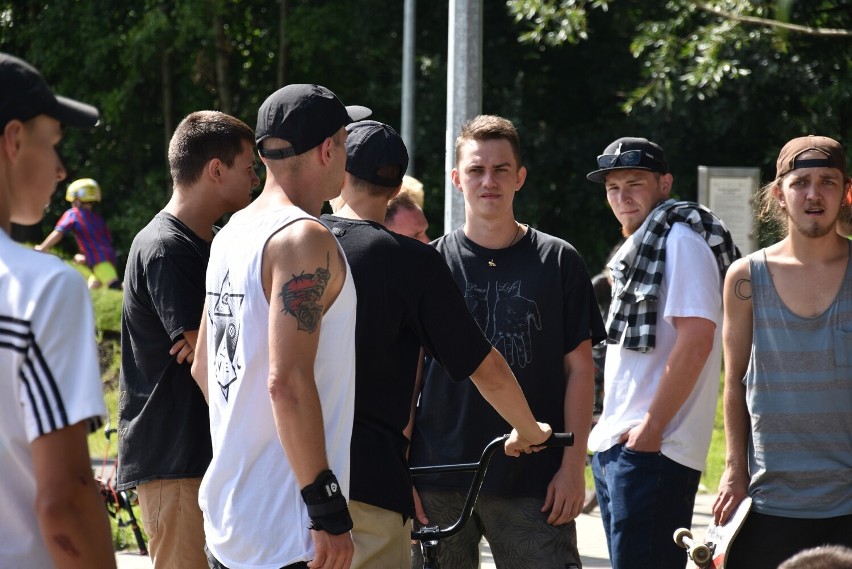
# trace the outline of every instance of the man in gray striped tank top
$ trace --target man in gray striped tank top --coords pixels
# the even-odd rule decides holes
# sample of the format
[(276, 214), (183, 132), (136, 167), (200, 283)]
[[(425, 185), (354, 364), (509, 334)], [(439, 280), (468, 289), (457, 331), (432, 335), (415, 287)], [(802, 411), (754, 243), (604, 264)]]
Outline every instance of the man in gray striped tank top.
[(726, 468), (713, 509), (716, 522), (725, 522), (743, 497), (752, 497), (752, 509), (728, 556), (727, 568), (772, 568), (802, 550), (827, 544), (852, 546), (852, 266), (849, 262), (852, 244), (834, 230), (841, 209), (850, 207), (852, 184), (847, 174), (845, 153), (838, 141), (822, 136), (805, 136), (788, 141), (779, 154), (775, 179), (761, 190), (761, 214), (786, 228), (782, 240), (732, 264), (724, 284), (725, 420), (727, 447)]

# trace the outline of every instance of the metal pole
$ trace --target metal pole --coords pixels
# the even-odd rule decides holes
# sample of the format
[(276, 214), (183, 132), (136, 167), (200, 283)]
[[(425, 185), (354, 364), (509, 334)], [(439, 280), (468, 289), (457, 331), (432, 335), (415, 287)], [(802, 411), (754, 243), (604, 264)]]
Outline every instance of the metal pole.
[(401, 118), (401, 136), (407, 148), (409, 154), (408, 175), (414, 176), (415, 150), (414, 121), (415, 97), (414, 63), (415, 59), (416, 4), (416, 0), (405, 0), (404, 9), (403, 52)]
[(451, 172), (455, 164), (455, 141), (463, 123), (481, 113), (482, 39), (482, 0), (450, 0), (449, 11), (447, 101), (446, 150), (445, 159), (445, 201), (444, 232), (448, 233), (464, 224), (464, 201), (462, 195), (453, 185), (451, 179)]

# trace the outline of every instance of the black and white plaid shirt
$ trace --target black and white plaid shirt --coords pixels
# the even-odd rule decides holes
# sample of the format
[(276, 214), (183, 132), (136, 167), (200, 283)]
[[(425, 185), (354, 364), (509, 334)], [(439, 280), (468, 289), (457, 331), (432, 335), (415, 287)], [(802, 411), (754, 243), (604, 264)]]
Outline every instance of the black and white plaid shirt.
[(697, 203), (670, 199), (661, 203), (650, 213), (640, 229), (631, 236), (609, 263), (613, 281), (613, 295), (607, 323), (608, 334), (607, 343), (621, 343), (624, 348), (641, 352), (649, 352), (655, 348), (659, 289), (665, 274), (665, 239), (674, 223), (684, 223), (704, 238), (716, 258), (722, 281), (729, 266), (741, 255), (724, 223), (709, 209)]

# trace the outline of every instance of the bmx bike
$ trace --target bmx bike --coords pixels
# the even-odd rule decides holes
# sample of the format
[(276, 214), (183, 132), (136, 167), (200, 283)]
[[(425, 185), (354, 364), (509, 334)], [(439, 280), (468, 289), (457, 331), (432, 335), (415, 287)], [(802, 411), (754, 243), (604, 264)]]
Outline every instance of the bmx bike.
[(133, 505), (138, 502), (136, 494), (130, 490), (116, 490), (114, 483), (118, 460), (113, 461), (109, 466), (108, 456), (112, 435), (116, 434), (116, 429), (110, 428), (109, 421), (104, 428), (104, 434), (107, 440), (107, 445), (100, 470), (94, 472), (94, 476), (109, 516), (115, 520), (119, 528), (130, 527), (134, 535), (140, 555), (148, 555), (146, 540), (133, 511)]
[[(424, 475), (457, 472), (474, 472), (462, 510), (455, 522), (444, 528), (437, 526), (426, 526), (411, 532), (412, 539), (420, 542), (423, 561), (423, 569), (441, 569), (438, 554), (440, 540), (454, 535), (460, 532), (471, 517), (490, 461), (495, 451), (502, 447), (509, 434), (496, 438), (486, 445), (478, 462), (473, 463), (415, 467), (410, 468), (411, 477)], [(540, 447), (559, 447), (572, 446), (574, 442), (574, 433), (553, 433)]]

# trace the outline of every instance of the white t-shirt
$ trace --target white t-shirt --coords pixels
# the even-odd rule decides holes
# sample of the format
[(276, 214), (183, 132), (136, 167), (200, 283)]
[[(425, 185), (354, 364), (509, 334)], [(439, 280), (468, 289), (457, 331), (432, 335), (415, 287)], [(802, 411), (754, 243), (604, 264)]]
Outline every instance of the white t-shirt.
[(641, 423), (653, 399), (676, 339), (676, 331), (672, 324), (675, 317), (699, 317), (712, 321), (716, 326), (713, 347), (691, 394), (663, 431), (662, 453), (673, 461), (696, 470), (703, 470), (711, 438), (720, 381), (722, 344), (721, 339), (722, 317), (721, 280), (716, 261), (709, 247), (701, 236), (683, 223), (675, 223), (666, 238), (665, 276), (660, 289), (656, 343), (655, 349), (647, 353), (623, 349), (620, 344), (608, 344), (606, 354), (603, 414), (589, 437), (589, 449), (596, 452), (607, 450), (616, 444), (623, 433)]
[(86, 420), (97, 426), (106, 414), (98, 362), (93, 311), (85, 279), (54, 256), (34, 251), (13, 242), (5, 232), (0, 231), (0, 380), (0, 498), (0, 567), (50, 568), (54, 566), (40, 532), (34, 510), (36, 488), (30, 443), (39, 437)]
[[(238, 211), (214, 239), (206, 277), (207, 301), (206, 305), (209, 397), (213, 458), (201, 484), (199, 502), (204, 515), (206, 542), (213, 555), (229, 569), (273, 569), (314, 558), (314, 551), (309, 529), (311, 522), (301, 496), (301, 492), (276, 431), (268, 389), (268, 322), (270, 306), (262, 290), (261, 271), (263, 247), (273, 233), (297, 219), (316, 219), (292, 206), (254, 216)], [(323, 413), (327, 457), (346, 497), (349, 491), (349, 456), (354, 413), (356, 293), (348, 264), (343, 289), (322, 318), (314, 373)]]

